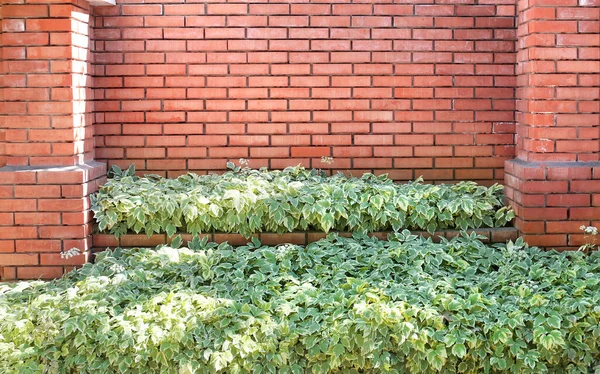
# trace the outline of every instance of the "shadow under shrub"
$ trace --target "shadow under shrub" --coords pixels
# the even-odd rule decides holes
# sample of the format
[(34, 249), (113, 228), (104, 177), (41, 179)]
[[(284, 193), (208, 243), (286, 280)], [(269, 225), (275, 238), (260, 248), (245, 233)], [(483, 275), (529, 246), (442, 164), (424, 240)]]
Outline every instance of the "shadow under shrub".
[(0, 373), (58, 372), (77, 373), (137, 372), (200, 373), (374, 373), (493, 372), (520, 373), (587, 373), (600, 370), (600, 253), (559, 252), (528, 248), (521, 242), (486, 247), (474, 235), (459, 237), (437, 244), (404, 231), (387, 241), (364, 237), (343, 238), (333, 235), (305, 247), (290, 245), (267, 247), (255, 241), (239, 248), (193, 240), (189, 247), (106, 251), (98, 256), (97, 261), (52, 282), (24, 282), (0, 286)]
[(92, 199), (92, 209), (101, 232), (109, 232), (118, 236), (127, 232), (166, 233), (170, 236), (177, 232), (192, 233), (239, 233), (247, 237), (259, 232), (330, 231), (370, 232), (408, 229), (432, 232), (445, 229), (469, 229), (483, 227), (503, 227), (514, 218), (514, 212), (503, 205), (503, 188), (500, 184), (489, 187), (480, 186), (473, 182), (461, 182), (455, 185), (426, 185), (420, 180), (400, 185), (385, 177), (365, 173), (360, 179), (339, 174), (330, 177), (317, 170), (306, 170), (300, 167), (291, 167), (281, 171), (256, 170), (230, 166), (235, 169), (222, 175), (198, 175), (191, 173), (172, 179), (153, 176), (138, 177), (133, 175), (133, 170), (115, 173)]

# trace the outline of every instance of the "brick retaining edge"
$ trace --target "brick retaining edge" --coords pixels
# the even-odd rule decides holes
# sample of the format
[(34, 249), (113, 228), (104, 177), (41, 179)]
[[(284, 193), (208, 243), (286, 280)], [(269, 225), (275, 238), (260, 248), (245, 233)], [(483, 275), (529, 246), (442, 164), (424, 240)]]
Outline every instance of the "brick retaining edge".
[[(127, 234), (123, 235), (119, 238), (115, 238), (114, 235), (105, 233), (97, 233), (93, 235), (93, 251), (98, 252), (109, 248), (124, 247), (122, 248), (145, 247), (153, 247), (162, 244), (170, 243), (173, 237), (169, 239), (166, 234), (155, 234), (149, 237), (144, 234)], [(320, 232), (295, 232), (282, 234), (270, 233), (260, 233), (252, 235), (266, 245), (286, 244), (286, 243), (302, 245), (314, 242), (325, 237), (327, 234)], [(503, 243), (509, 240), (516, 240), (518, 236), (517, 228), (511, 227), (504, 227), (502, 228), (484, 228), (472, 230), (467, 230), (467, 232), (476, 232), (486, 238), (481, 241), (488, 243)], [(210, 241), (221, 243), (226, 241), (235, 246), (244, 245), (250, 240), (239, 234), (217, 233), (199, 234), (201, 238), (208, 237)], [(444, 230), (434, 233), (433, 240), (438, 242), (440, 237), (444, 237), (450, 239), (460, 234), (460, 230)], [(370, 234), (381, 239), (386, 239), (389, 232), (377, 232)], [(192, 238), (192, 234), (175, 234), (181, 235), (184, 240), (184, 247)], [(427, 237), (432, 236), (428, 232), (416, 231), (412, 231), (413, 234), (420, 235)], [(353, 234), (346, 232), (341, 232), (340, 235), (345, 236), (350, 236)]]

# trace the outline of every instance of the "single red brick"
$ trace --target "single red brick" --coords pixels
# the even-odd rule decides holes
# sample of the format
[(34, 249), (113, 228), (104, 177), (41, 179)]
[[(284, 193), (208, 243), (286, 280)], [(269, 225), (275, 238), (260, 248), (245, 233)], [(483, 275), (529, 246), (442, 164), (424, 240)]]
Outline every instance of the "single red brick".
[(59, 240), (43, 240), (38, 239), (34, 240), (16, 240), (16, 252), (57, 252), (61, 251), (62, 247), (62, 242)]
[(455, 11), (454, 5), (415, 5), (415, 14), (418, 15), (446, 16), (453, 15)]
[(183, 27), (185, 23), (185, 17), (181, 16), (144, 16), (144, 27)]
[(318, 147), (314, 146), (312, 147), (291, 147), (291, 153), (292, 157), (312, 157), (331, 156), (331, 149), (328, 147)]
[(93, 237), (93, 243), (94, 247), (115, 247), (119, 245), (119, 239), (115, 238), (114, 235), (108, 234), (94, 234)]
[[(229, 120), (232, 122), (268, 122), (269, 112), (257, 112), (245, 111), (243, 112), (229, 112)], [(279, 121), (281, 118), (276, 119)]]
[(123, 15), (159, 15), (162, 13), (163, 7), (161, 4), (151, 4), (139, 5), (124, 5), (120, 8)]
[[(295, 134), (305, 134), (324, 133), (328, 133), (328, 124), (324, 123), (316, 123), (293, 123), (289, 125), (290, 133)], [(333, 131), (334, 125), (332, 123), (332, 133), (337, 131)], [(338, 125), (343, 126), (342, 123)]]
[(269, 158), (286, 157), (290, 157), (290, 152), (289, 148), (285, 147), (275, 147), (269, 146), (271, 147), (250, 148), (250, 158)]
[(353, 167), (360, 168), (365, 168), (369, 169), (378, 168), (392, 168), (392, 158), (357, 158), (353, 160)]
[(14, 254), (0, 253), (0, 263), (3, 266), (10, 265), (14, 265), (18, 266), (23, 265), (36, 265), (39, 263), (38, 254)]
[(522, 238), (530, 245), (535, 246), (548, 247), (552, 247), (567, 246), (567, 235), (559, 234), (545, 234), (543, 235), (522, 235)]
[(392, 145), (394, 141), (393, 135), (354, 135), (354, 144), (359, 145)]
[(596, 207), (572, 207), (570, 210), (570, 218), (576, 220), (582, 220), (586, 219), (590, 220), (600, 218), (600, 208)]
[(600, 181), (596, 180), (574, 180), (570, 182), (570, 191), (574, 192), (587, 193), (600, 192)]
[(91, 234), (91, 225), (82, 225), (78, 226), (43, 226), (39, 228), (40, 238), (45, 239), (71, 239), (83, 238), (90, 234)]
[(537, 220), (556, 221), (563, 220), (567, 219), (567, 208), (522, 208), (519, 213), (520, 217), (525, 220)]
[(197, 15), (204, 14), (204, 8), (205, 8), (204, 4), (164, 4), (164, 15)]
[(510, 240), (514, 242), (518, 237), (518, 232), (515, 228), (509, 227), (511, 228), (497, 228), (490, 230), (491, 234), (491, 243), (505, 243)]
[(185, 23), (187, 27), (212, 27), (225, 26), (226, 22), (226, 16), (185, 16)]
[(311, 145), (311, 137), (308, 135), (275, 135), (271, 137), (271, 145), (276, 146), (304, 145)]
[(61, 224), (61, 218), (60, 213), (47, 213), (38, 212), (34, 213), (15, 213), (15, 225), (53, 225)]
[(351, 135), (312, 135), (312, 144), (315, 145), (331, 146), (342, 145), (352, 145), (352, 139)]
[[(333, 157), (354, 157), (352, 158), (361, 157), (373, 157), (373, 147), (361, 147), (357, 146), (345, 147), (335, 146), (337, 147), (333, 147)], [(384, 152), (380, 152), (382, 153), (377, 156), (390, 156)]]
[[(530, 234), (542, 234), (546, 233), (545, 224), (544, 222), (534, 221), (524, 221), (516, 217), (515, 222), (515, 226), (521, 233)], [(546, 225), (553, 224), (563, 224), (563, 222), (547, 222)]]
[(6, 253), (15, 252), (15, 240), (0, 240), (0, 253), (2, 252)]
[(0, 212), (10, 212), (23, 211), (27, 212), (27, 211), (31, 212), (36, 211), (36, 199), (0, 199)]
[(68, 258), (62, 258), (60, 253), (52, 253), (40, 254), (40, 265), (56, 266), (77, 265), (81, 265), (87, 263), (89, 259), (89, 252), (83, 252), (78, 255)]
[(568, 207), (579, 206), (590, 206), (591, 202), (589, 194), (551, 194), (547, 196), (547, 202), (548, 206), (564, 206)]
[(186, 170), (186, 160), (162, 160), (154, 159), (146, 161), (147, 169), (150, 170)]
[(67, 212), (61, 213), (62, 219), (62, 225), (83, 225), (91, 222), (93, 218), (92, 212), (88, 210), (81, 212)]
[(17, 267), (17, 279), (53, 279), (61, 277), (63, 274), (63, 267), (38, 267)]
[(344, 15), (372, 14), (373, 10), (372, 5), (368, 4), (333, 4), (333, 14)]

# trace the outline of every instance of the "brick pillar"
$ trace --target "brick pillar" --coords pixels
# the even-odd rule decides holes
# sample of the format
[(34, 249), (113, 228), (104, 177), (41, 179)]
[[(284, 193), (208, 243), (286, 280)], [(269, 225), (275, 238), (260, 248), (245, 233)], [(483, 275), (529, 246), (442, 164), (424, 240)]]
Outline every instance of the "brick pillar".
[[(51, 278), (59, 276), (71, 267), (86, 262), (91, 246), (91, 216), (88, 197), (104, 179), (106, 166), (94, 161), (92, 89), (91, 80), (90, 43), (91, 17), (89, 3), (80, 1), (61, 0), (50, 3), (0, 0), (2, 33), (1, 37), (2, 55), (0, 90), (0, 159), (3, 164), (0, 170), (0, 275), (2, 279)], [(78, 247), (85, 254), (66, 260), (62, 259), (59, 252)]]
[(573, 248), (583, 243), (583, 236), (579, 230), (580, 225), (600, 225), (600, 65), (599, 2), (592, 0), (570, 0), (548, 1), (520, 0), (518, 4), (517, 121), (517, 158), (506, 163), (505, 178), (507, 199), (517, 212), (516, 226), (530, 244), (555, 248)]

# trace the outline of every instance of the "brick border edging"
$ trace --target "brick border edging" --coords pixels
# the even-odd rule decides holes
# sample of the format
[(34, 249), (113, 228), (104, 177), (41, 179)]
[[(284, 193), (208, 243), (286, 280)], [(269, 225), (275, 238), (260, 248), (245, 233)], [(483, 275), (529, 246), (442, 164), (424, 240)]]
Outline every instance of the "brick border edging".
[[(96, 252), (109, 248), (122, 247), (126, 248), (139, 247), (151, 247), (171, 242), (166, 234), (155, 234), (149, 237), (144, 234), (126, 234), (117, 239), (111, 234), (101, 233), (93, 234), (93, 251)], [(303, 245), (314, 242), (325, 237), (328, 234), (321, 232), (295, 232), (282, 234), (270, 233), (260, 233), (252, 235), (267, 245), (273, 245), (289, 243)], [(512, 227), (505, 227), (501, 228), (488, 228), (468, 230), (466, 232), (475, 232), (487, 238), (481, 241), (488, 243), (503, 243), (509, 240), (516, 240), (518, 236), (518, 232), (516, 228)], [(216, 233), (208, 234), (199, 234), (202, 238), (207, 237), (212, 241), (219, 243), (226, 241), (233, 245), (243, 245), (250, 241), (239, 234)], [(442, 230), (433, 234), (434, 241), (439, 240), (440, 237), (451, 238), (459, 235), (460, 230)], [(390, 232), (376, 232), (369, 234), (384, 240)], [(411, 233), (428, 237), (433, 236), (427, 232), (417, 231)], [(191, 240), (192, 234), (181, 234), (185, 242)], [(346, 232), (341, 232), (340, 235), (349, 236), (353, 234)]]

